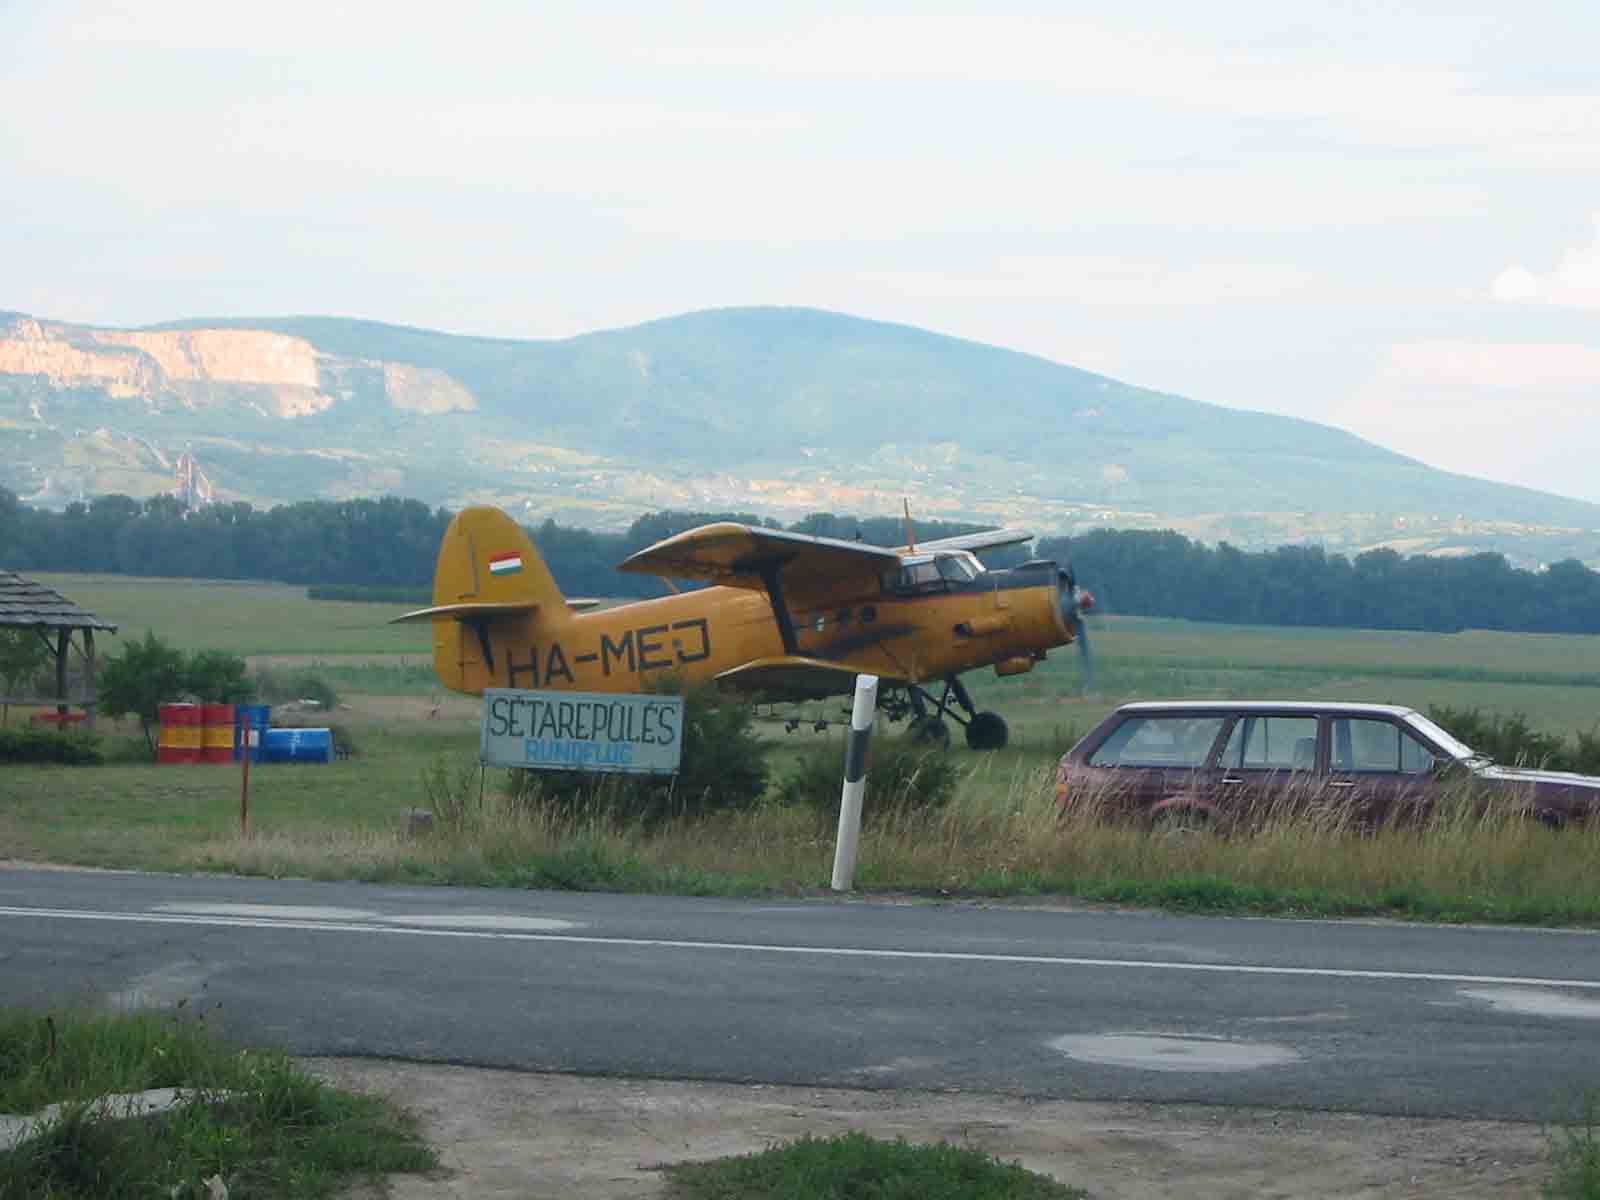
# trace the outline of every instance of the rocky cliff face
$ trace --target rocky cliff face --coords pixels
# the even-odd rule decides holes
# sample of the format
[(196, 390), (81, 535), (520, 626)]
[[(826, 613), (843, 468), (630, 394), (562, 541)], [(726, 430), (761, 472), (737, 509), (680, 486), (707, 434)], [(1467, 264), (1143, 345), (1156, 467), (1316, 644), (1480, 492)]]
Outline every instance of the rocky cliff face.
[(356, 374), (376, 382), (390, 405), (405, 412), (432, 413), (475, 410), (478, 402), (471, 392), (443, 371), (401, 364), (342, 358), (323, 353), (303, 338), (262, 330), (216, 329), (158, 331), (99, 330), (20, 317), (0, 328), (0, 374), (37, 379), (54, 389), (101, 388), (109, 398), (139, 402), (152, 412), (177, 406), (195, 410), (242, 403), (270, 417), (290, 419), (325, 411), (351, 395), (338, 381)]

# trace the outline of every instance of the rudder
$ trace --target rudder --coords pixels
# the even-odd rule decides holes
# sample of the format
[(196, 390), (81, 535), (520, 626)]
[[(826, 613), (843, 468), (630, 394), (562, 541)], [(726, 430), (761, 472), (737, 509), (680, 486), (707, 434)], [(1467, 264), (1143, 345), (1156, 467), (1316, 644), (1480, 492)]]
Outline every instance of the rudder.
[(452, 520), (440, 544), (433, 586), (433, 607), (450, 611), (432, 616), (435, 670), (441, 682), (453, 690), (478, 693), (494, 677), (486, 656), (512, 623), (538, 622), (542, 625), (568, 620), (570, 611), (551, 573), (526, 533), (509, 515), (494, 507), (477, 506), (464, 509)]

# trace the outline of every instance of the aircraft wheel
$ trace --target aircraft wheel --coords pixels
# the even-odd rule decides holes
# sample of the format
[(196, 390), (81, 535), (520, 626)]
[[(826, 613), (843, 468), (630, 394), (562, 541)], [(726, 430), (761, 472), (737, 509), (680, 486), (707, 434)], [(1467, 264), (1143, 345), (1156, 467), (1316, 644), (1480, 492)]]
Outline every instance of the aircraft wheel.
[(971, 719), (966, 727), (966, 740), (970, 749), (977, 751), (990, 751), (1004, 748), (1008, 741), (1008, 729), (1005, 721), (999, 714), (991, 711), (979, 712)]
[(949, 734), (948, 725), (940, 718), (933, 715), (914, 720), (908, 731), (911, 740), (919, 744), (940, 749), (948, 748)]

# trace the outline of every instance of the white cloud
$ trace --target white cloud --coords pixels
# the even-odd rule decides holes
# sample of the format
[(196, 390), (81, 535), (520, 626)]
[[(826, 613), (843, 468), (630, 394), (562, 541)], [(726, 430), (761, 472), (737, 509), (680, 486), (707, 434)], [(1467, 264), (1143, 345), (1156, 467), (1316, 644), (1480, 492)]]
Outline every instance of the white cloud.
[(933, 270), (861, 271), (857, 277), (888, 292), (899, 292), (925, 299), (976, 301), (1035, 301), (1123, 307), (1174, 307), (1282, 299), (1304, 292), (1314, 280), (1308, 271), (1286, 264), (1217, 262), (1182, 265), (1107, 256), (1031, 256), (1000, 258), (969, 274)]
[(1600, 501), (1600, 485), (1589, 459), (1600, 440), (1600, 349), (1572, 343), (1483, 343), (1459, 341), (1431, 341), (1395, 345), (1374, 377), (1328, 415), (1335, 424), (1434, 466), (1462, 473)]
[(1600, 92), (1557, 95), (1495, 94), (1480, 90), (1471, 76), (1454, 68), (1405, 62), (1350, 63), (1185, 42), (1148, 32), (1135, 34), (1071, 19), (1000, 14), (918, 14), (837, 17), (761, 37), (660, 45), (636, 51), (651, 63), (706, 70), (739, 70), (780, 76), (1032, 86), (1058, 93), (1118, 97), (1140, 103), (1154, 101), (1182, 110), (1331, 123), (1321, 136), (1339, 131), (1371, 148), (1435, 151), (1442, 147), (1497, 163), (1584, 170), (1600, 165)]
[(1498, 276), (1491, 287), (1495, 299), (1504, 302), (1536, 302), (1560, 307), (1583, 308), (1600, 308), (1600, 211), (1591, 215), (1596, 233), (1590, 245), (1567, 251), (1553, 270), (1543, 275), (1538, 275), (1519, 264), (1509, 267)]

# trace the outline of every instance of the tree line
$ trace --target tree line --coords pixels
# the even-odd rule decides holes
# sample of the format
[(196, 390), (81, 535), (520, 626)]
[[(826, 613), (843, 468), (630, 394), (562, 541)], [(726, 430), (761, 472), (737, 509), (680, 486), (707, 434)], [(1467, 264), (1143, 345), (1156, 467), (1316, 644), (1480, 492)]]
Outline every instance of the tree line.
[[(1572, 559), (1535, 571), (1516, 568), (1497, 552), (1441, 558), (1376, 549), (1351, 558), (1309, 545), (1248, 553), (1225, 543), (1212, 547), (1170, 531), (1096, 531), (1079, 537), (1042, 539), (1035, 553), (1071, 565), (1079, 581), (1096, 593), (1105, 612), (1234, 623), (1455, 631), (1467, 628), (1564, 633), (1600, 633), (1600, 575)], [(173, 497), (100, 496), (58, 512), (31, 508), (0, 488), (0, 566), (12, 570), (100, 572), (152, 576), (272, 580), (300, 584), (412, 589), (429, 588), (441, 537), (453, 513), (399, 497), (340, 501), (308, 501), (259, 511), (246, 503), (215, 505), (188, 515)], [(652, 543), (703, 523), (724, 519), (780, 529), (776, 522), (752, 514), (672, 511), (647, 514), (621, 533), (603, 533), (544, 522), (528, 529), (562, 589), (569, 595), (637, 597), (663, 594), (659, 580), (615, 572), (615, 564)], [(786, 527), (793, 531), (886, 545), (904, 544), (907, 532), (900, 520), (817, 513)], [(919, 521), (918, 541), (972, 531), (979, 525)], [(991, 566), (1015, 562), (1015, 550), (991, 556)]]
[(1403, 555), (1389, 549), (1372, 550), (1350, 558), (1313, 546), (1284, 546), (1261, 552), (1245, 552), (1225, 543), (1210, 547), (1170, 531), (1097, 531), (1079, 537), (1043, 539), (1037, 546), (1041, 556), (1071, 561), (1078, 580), (1096, 594), (1108, 612), (1241, 624), (1312, 626), (1454, 632), (1469, 629), (1556, 633), (1600, 633), (1600, 575), (1573, 558), (1536, 571), (1514, 568), (1501, 554), (1488, 552), (1456, 557)]

